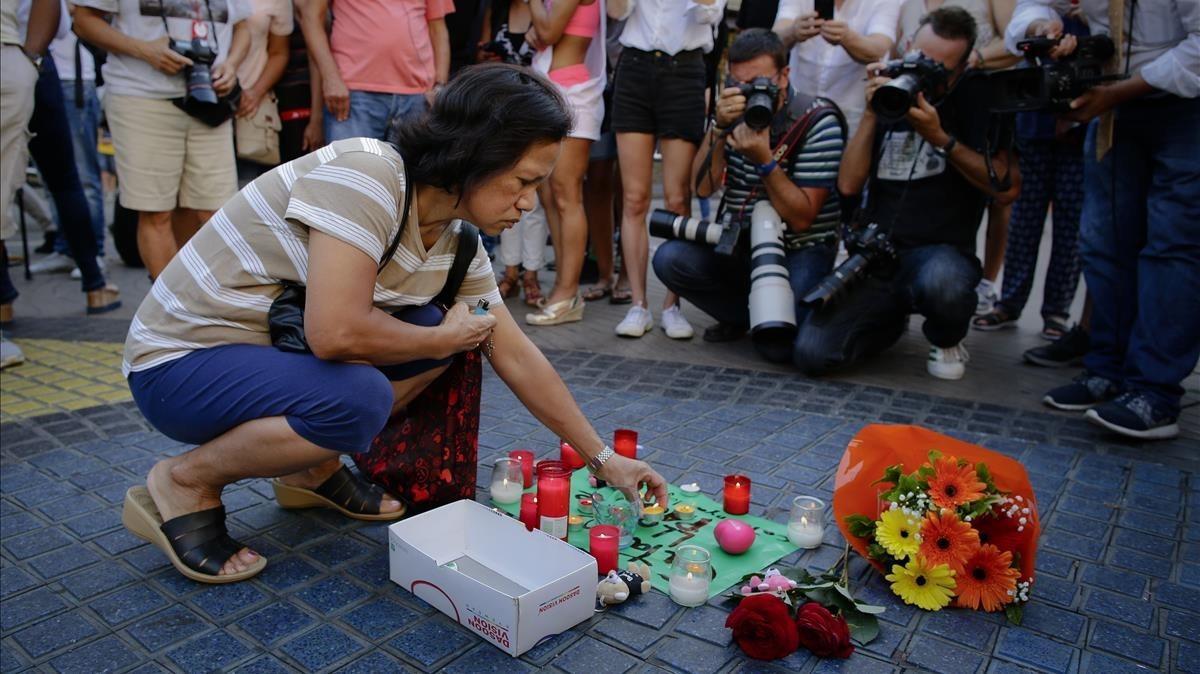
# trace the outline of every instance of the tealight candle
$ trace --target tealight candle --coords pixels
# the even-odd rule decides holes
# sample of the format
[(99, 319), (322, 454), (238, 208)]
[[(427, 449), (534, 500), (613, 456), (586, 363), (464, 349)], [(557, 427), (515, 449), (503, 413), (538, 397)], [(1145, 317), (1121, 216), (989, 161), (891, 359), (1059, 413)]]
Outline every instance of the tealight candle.
[(516, 459), (508, 458), (502, 458), (495, 461), (490, 489), (490, 495), (493, 503), (506, 504), (516, 503), (521, 497), (523, 490), (522, 485), (523, 481), (520, 464)]
[(675, 515), (677, 519), (685, 521), (692, 519), (694, 516), (696, 511), (694, 506), (690, 504), (677, 504), (674, 508)]
[(799, 548), (812, 549), (820, 546), (822, 542), (824, 533), (824, 503), (819, 499), (807, 496), (799, 496), (794, 499), (788, 526), (788, 540)]
[(681, 545), (676, 550), (669, 585), (669, 596), (676, 603), (685, 606), (700, 606), (708, 601), (710, 585), (710, 553), (703, 548), (693, 545)]
[(737, 515), (748, 514), (750, 502), (751, 479), (743, 475), (735, 474), (724, 477), (724, 509), (726, 513)]
[(594, 508), (593, 501), (588, 498), (581, 498), (577, 503), (577, 507), (580, 513), (591, 514), (594, 512)]
[(568, 532), (576, 532), (582, 530), (582, 526), (584, 521), (583, 517), (576, 515), (572, 515), (568, 517)]
[(642, 512), (641, 523), (644, 526), (653, 526), (660, 523), (665, 515), (665, 509), (656, 503), (655, 504), (644, 507)]
[(689, 496), (694, 496), (700, 493), (700, 487), (698, 483), (692, 482), (694, 483), (685, 484), (680, 486), (679, 489)]
[(614, 433), (613, 448), (616, 453), (631, 459), (636, 459), (638, 452), (638, 432), (628, 429), (617, 429)]
[(607, 575), (609, 571), (616, 570), (618, 562), (618, 545), (620, 533), (617, 527), (610, 525), (596, 525), (589, 530), (589, 551), (596, 560), (599, 575)]
[(532, 486), (533, 482), (534, 453), (530, 450), (514, 450), (509, 453), (509, 457), (517, 460), (520, 462), (523, 480), (522, 486), (525, 490)]

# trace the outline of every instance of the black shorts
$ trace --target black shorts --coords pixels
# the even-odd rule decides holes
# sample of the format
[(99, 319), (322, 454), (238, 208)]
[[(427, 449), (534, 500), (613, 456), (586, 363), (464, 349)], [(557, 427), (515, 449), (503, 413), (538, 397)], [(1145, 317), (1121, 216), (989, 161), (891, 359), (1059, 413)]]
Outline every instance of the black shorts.
[(673, 56), (660, 52), (647, 52), (627, 47), (623, 51), (617, 66), (614, 84), (612, 129), (618, 133), (648, 133), (660, 138), (680, 138), (699, 145), (704, 136), (706, 111), (705, 98), (706, 69), (701, 50), (686, 51)]

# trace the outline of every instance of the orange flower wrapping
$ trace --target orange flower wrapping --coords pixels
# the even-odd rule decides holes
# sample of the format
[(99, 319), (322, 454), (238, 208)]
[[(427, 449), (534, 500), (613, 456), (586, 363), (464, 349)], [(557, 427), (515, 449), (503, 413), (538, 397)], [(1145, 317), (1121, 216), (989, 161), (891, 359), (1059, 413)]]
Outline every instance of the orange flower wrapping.
[[(860, 555), (869, 560), (880, 572), (885, 572), (881, 565), (869, 559), (866, 542), (851, 535), (845, 523), (846, 516), (858, 514), (876, 519), (879, 502), (879, 485), (874, 484), (891, 465), (902, 464), (905, 474), (914, 471), (929, 460), (928, 453), (933, 450), (968, 461), (972, 464), (986, 463), (997, 488), (1003, 492), (1022, 496), (1031, 511), (1023, 532), (1005, 531), (1005, 542), (1012, 547), (1001, 547), (1020, 554), (1021, 578), (1028, 579), (1034, 576), (1037, 542), (1040, 530), (1035, 497), (1026, 472), (1019, 462), (996, 452), (916, 426), (875, 424), (864, 427), (847, 446), (836, 473), (833, 504), (834, 516), (842, 533)], [(987, 537), (980, 535), (981, 542), (987, 542)]]

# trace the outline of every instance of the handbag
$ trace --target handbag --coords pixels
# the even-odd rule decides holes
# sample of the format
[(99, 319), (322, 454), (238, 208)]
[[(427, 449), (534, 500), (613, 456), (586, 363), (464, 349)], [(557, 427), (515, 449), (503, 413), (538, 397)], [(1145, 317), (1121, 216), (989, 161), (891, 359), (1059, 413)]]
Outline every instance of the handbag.
[(235, 122), (235, 147), (238, 158), (269, 166), (280, 164), (280, 133), (282, 126), (278, 110), (278, 104), (275, 94), (270, 92), (263, 99), (254, 115), (248, 118), (237, 118)]

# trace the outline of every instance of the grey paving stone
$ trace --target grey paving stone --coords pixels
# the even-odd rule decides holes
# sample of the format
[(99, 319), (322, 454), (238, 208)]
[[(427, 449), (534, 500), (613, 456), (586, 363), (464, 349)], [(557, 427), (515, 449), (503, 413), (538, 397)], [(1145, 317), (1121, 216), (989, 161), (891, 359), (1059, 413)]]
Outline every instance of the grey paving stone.
[(264, 656), (239, 666), (232, 670), (235, 674), (289, 674), (294, 670), (273, 657), (268, 656)]
[(417, 671), (382, 651), (377, 650), (347, 665), (336, 670), (335, 674), (376, 674), (380, 672), (390, 672), (403, 673)]
[(209, 585), (189, 597), (189, 601), (202, 612), (215, 620), (219, 622), (230, 616), (250, 609), (266, 601), (268, 596), (248, 582), (219, 585)]
[(1141, 632), (1129, 627), (1107, 622), (1097, 621), (1093, 629), (1089, 642), (1089, 646), (1128, 658), (1155, 668), (1160, 667), (1166, 647), (1166, 642), (1160, 638)]
[(18, 593), (38, 585), (39, 581), (24, 571), (14, 566), (0, 568), (0, 599), (6, 599), (10, 594)]
[(329, 614), (337, 611), (367, 596), (368, 592), (362, 588), (338, 576), (332, 576), (323, 579), (296, 593), (297, 598), (320, 613)]
[(87, 639), (99, 633), (96, 627), (76, 612), (57, 615), (15, 633), (12, 638), (33, 658), (38, 658)]
[(1099, 590), (1092, 590), (1083, 605), (1083, 611), (1090, 616), (1102, 617), (1128, 623), (1143, 630), (1148, 630), (1153, 620), (1154, 612), (1154, 606), (1147, 601), (1115, 594)]
[(52, 659), (49, 664), (54, 670), (61, 673), (100, 674), (119, 671), (139, 662), (142, 658), (117, 637), (109, 636), (80, 647), (72, 649)]
[(324, 624), (283, 644), (279, 650), (297, 662), (304, 671), (320, 671), (345, 660), (350, 660), (366, 649), (366, 645), (333, 625)]
[(678, 612), (683, 609), (670, 600), (666, 595), (658, 592), (654, 592), (642, 596), (636, 601), (626, 602), (609, 609), (610, 612), (654, 629), (661, 629)]
[(610, 615), (599, 621), (591, 633), (595, 636), (602, 637), (628, 651), (643, 653), (663, 637), (663, 632), (659, 631), (614, 615)]
[(640, 663), (635, 658), (612, 647), (589, 637), (584, 637), (553, 661), (554, 666), (570, 674), (592, 674), (603, 671), (617, 673), (629, 671)]
[(306, 582), (320, 574), (319, 570), (311, 564), (295, 556), (282, 559), (270, 559), (268, 565), (258, 577), (259, 581), (276, 591), (283, 591)]
[(1027, 603), (1024, 609), (1021, 627), (1070, 643), (1078, 643), (1082, 638), (1087, 622), (1085, 617), (1074, 612), (1061, 609), (1034, 599)]
[(959, 674), (978, 670), (985, 661), (981, 654), (938, 640), (918, 635), (914, 639), (908, 650), (907, 661), (931, 671), (949, 674)]
[(1095, 565), (1087, 565), (1082, 572), (1082, 578), (1083, 582), (1133, 597), (1141, 597), (1145, 595), (1149, 584), (1149, 579), (1143, 575)]
[(344, 615), (341, 620), (372, 641), (380, 640), (411, 624), (420, 619), (419, 614), (392, 600), (381, 598), (353, 610)]
[(182, 606), (174, 605), (164, 610), (145, 617), (122, 630), (149, 652), (154, 653), (170, 645), (180, 643), (190, 637), (208, 629), (209, 623), (193, 612)]
[(47, 588), (40, 587), (20, 595), (6, 600), (0, 613), (0, 628), (3, 632), (7, 633), (21, 626), (29, 624), (45, 616), (66, 608), (67, 604), (56, 594)]
[(67, 591), (76, 599), (85, 600), (134, 581), (134, 576), (124, 569), (118, 566), (112, 566), (101, 573), (94, 569), (87, 569), (68, 576), (59, 581)]
[(231, 666), (235, 663), (246, 658), (254, 652), (248, 647), (224, 631), (217, 631), (196, 638), (167, 652), (167, 658), (185, 672), (209, 672)]
[(1154, 595), (1159, 602), (1176, 608), (1194, 613), (1200, 612), (1200, 591), (1173, 583), (1164, 583), (1156, 588)]
[(439, 617), (427, 621), (405, 632), (388, 642), (388, 645), (429, 668), (454, 653), (460, 652), (474, 642), (475, 636)]
[(1058, 673), (1071, 671), (1078, 654), (1077, 648), (1056, 642), (1026, 630), (1006, 627), (1002, 629), (996, 650), (997, 654), (1038, 670)]
[(95, 563), (100, 560), (100, 556), (87, 547), (73, 546), (61, 548), (43, 555), (28, 560), (29, 566), (39, 575), (48, 580)]
[(962, 645), (978, 651), (987, 651), (997, 629), (980, 616), (968, 611), (958, 610), (942, 610), (927, 615), (922, 622), (922, 631), (938, 635)]
[(519, 660), (514, 660), (511, 656), (491, 645), (484, 643), (472, 649), (446, 666), (441, 670), (449, 674), (519, 674), (535, 670)]
[(666, 640), (654, 651), (654, 658), (675, 670), (689, 674), (710, 674), (721, 670), (727, 662), (738, 655), (741, 651), (735, 646), (719, 646), (685, 636), (678, 636)]
[(1165, 634), (1168, 636), (1181, 638), (1194, 642), (1200, 643), (1200, 615), (1175, 611), (1167, 611)]

